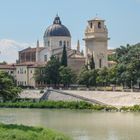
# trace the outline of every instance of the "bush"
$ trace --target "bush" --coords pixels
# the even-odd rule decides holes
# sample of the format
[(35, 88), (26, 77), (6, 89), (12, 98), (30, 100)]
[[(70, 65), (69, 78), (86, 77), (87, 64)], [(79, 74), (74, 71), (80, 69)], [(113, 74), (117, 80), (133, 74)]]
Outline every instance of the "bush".
[(95, 105), (92, 104), (84, 101), (73, 101), (69, 102), (63, 101), (42, 101), (40, 102), (10, 102), (0, 103), (0, 107), (18, 108), (57, 108), (57, 109), (61, 108), (66, 109), (64, 108), (71, 109), (85, 109), (100, 110), (104, 110), (108, 111), (115, 110), (117, 111), (117, 108), (111, 106)]
[(70, 140), (70, 138), (60, 133), (53, 131), (49, 129), (47, 129), (35, 127), (20, 125), (11, 124), (7, 125), (3, 124), (0, 124), (0, 139), (5, 140)]

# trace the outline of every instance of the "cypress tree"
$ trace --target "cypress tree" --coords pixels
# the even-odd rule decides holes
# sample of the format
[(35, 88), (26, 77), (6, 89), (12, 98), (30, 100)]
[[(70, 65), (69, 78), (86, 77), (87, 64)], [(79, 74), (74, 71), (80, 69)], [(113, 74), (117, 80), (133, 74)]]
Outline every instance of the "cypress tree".
[(67, 55), (66, 46), (64, 44), (63, 51), (61, 59), (61, 65), (65, 67), (67, 66)]
[(91, 59), (89, 63), (90, 69), (95, 69), (95, 64), (93, 56), (93, 53)]

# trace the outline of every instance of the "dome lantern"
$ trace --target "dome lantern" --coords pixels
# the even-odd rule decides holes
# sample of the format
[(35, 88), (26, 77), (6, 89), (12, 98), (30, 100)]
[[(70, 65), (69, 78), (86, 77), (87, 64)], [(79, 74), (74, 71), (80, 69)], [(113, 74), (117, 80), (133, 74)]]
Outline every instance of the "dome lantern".
[(61, 24), (61, 21), (58, 15), (57, 14), (54, 20), (53, 24)]

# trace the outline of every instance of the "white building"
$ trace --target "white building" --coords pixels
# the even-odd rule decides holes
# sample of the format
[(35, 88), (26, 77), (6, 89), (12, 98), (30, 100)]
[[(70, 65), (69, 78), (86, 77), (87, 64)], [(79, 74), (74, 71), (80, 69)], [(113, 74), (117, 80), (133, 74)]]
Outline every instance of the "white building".
[(85, 31), (85, 38), (84, 36), (85, 45), (86, 59), (86, 63), (89, 63), (91, 57), (93, 54), (95, 64), (95, 68), (109, 67), (108, 66), (108, 38), (109, 40), (108, 36), (108, 32), (106, 27), (104, 23), (104, 20), (97, 18), (92, 19), (94, 20), (89, 20), (88, 23), (88, 25)]

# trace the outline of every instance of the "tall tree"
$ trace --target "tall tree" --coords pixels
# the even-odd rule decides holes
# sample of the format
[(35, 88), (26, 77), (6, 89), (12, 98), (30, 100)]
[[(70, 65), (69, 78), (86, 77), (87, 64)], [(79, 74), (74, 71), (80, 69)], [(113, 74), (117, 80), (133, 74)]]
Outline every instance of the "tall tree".
[(65, 67), (67, 66), (67, 55), (66, 46), (64, 44), (62, 55), (61, 61), (61, 65)]
[(44, 71), (45, 78), (47, 82), (47, 84), (53, 84), (56, 88), (57, 83), (58, 85), (60, 81), (59, 68), (60, 68), (60, 64), (59, 60), (54, 56), (53, 55), (50, 59), (50, 60), (47, 64), (45, 68), (45, 73)]
[(93, 53), (89, 63), (90, 69), (95, 69), (95, 64), (93, 55)]

